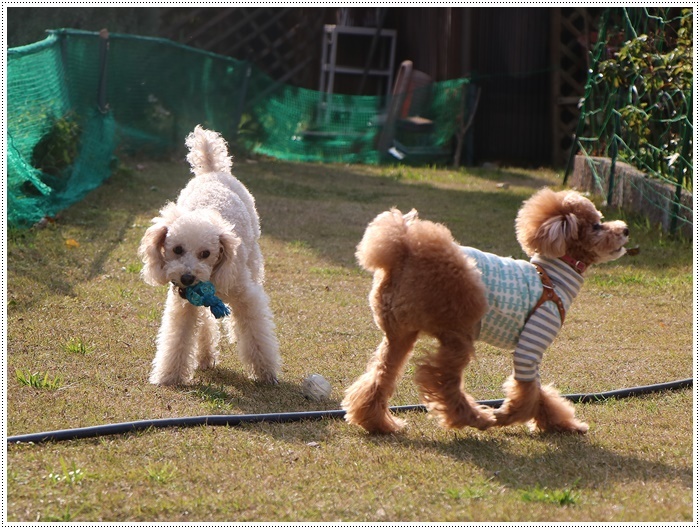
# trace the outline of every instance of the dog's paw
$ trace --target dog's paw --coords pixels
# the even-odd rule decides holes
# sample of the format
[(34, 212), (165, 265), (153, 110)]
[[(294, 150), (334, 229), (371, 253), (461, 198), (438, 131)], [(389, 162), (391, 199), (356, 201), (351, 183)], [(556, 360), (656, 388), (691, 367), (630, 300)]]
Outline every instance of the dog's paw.
[(545, 433), (565, 433), (585, 435), (589, 429), (589, 425), (573, 417), (556, 422), (543, 422), (540, 417), (536, 417), (529, 425), (531, 431), (539, 431)]
[(368, 431), (373, 434), (391, 434), (396, 433), (402, 430), (406, 427), (407, 423), (404, 419), (400, 419), (391, 415), (387, 416), (385, 421), (375, 425), (374, 429)]
[(547, 433), (568, 433), (584, 435), (588, 432), (589, 428), (588, 424), (574, 419), (575, 420), (562, 424), (557, 424), (549, 425), (546, 429), (542, 430)]
[(491, 409), (483, 406), (475, 406), (471, 407), (464, 407), (458, 411), (460, 413), (448, 414), (444, 410), (440, 411), (432, 410), (437, 416), (442, 426), (449, 429), (459, 429), (465, 427), (472, 427), (481, 430), (485, 430), (497, 425), (497, 421)]
[(407, 424), (405, 420), (395, 417), (388, 410), (384, 413), (377, 416), (365, 416), (352, 410), (346, 411), (345, 419), (349, 424), (353, 424), (361, 427), (370, 434), (377, 434), (384, 435), (396, 433), (405, 428)]
[(207, 356), (209, 357), (198, 359), (197, 369), (201, 370), (214, 369), (218, 363), (218, 360), (216, 356)]
[(254, 372), (252, 375), (252, 379), (259, 383), (264, 384), (275, 385), (279, 385), (279, 381), (277, 376), (275, 373), (263, 372)]
[(191, 379), (189, 377), (173, 376), (165, 376), (157, 374), (150, 374), (149, 381), (151, 384), (165, 386), (173, 386), (184, 385), (188, 383)]
[(477, 418), (476, 422), (477, 423), (473, 426), (481, 430), (485, 430), (497, 425), (497, 419), (492, 410), (485, 406), (478, 406), (481, 412)]

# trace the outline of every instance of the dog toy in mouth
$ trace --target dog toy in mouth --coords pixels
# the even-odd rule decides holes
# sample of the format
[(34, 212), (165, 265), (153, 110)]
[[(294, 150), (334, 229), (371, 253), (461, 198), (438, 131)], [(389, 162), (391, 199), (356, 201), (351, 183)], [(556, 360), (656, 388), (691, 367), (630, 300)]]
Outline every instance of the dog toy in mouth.
[(186, 287), (184, 290), (185, 298), (192, 304), (196, 306), (202, 306), (209, 307), (215, 318), (219, 319), (230, 314), (230, 309), (224, 304), (222, 300), (215, 295), (215, 286), (210, 282), (200, 282), (194, 285)]

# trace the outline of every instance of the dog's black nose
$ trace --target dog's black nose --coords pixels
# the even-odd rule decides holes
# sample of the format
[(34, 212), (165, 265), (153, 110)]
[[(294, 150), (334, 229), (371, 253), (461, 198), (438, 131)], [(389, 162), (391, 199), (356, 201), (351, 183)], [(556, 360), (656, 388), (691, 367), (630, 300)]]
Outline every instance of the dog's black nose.
[(629, 232), (630, 233), (628, 228), (625, 228), (623, 231), (624, 236), (629, 236)]
[(185, 286), (189, 286), (193, 284), (195, 280), (195, 276), (191, 274), (187, 273), (188, 274), (183, 274), (180, 279), (181, 284)]

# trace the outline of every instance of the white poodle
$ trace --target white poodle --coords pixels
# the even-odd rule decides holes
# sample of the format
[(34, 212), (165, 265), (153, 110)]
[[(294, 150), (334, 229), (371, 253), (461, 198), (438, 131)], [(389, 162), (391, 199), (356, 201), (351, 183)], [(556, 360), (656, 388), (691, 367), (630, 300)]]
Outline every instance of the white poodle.
[(187, 158), (195, 176), (180, 193), (176, 203), (167, 203), (145, 233), (138, 251), (144, 265), (141, 275), (147, 284), (156, 285), (170, 284), (161, 326), (157, 338), (157, 349), (149, 379), (152, 384), (175, 385), (189, 382), (195, 369), (215, 367), (218, 358), (219, 327), (209, 308), (192, 305), (185, 297), (185, 289), (200, 282), (212, 282), (217, 295), (231, 310), (231, 316), (225, 318), (230, 342), (238, 341), (238, 354), (257, 380), (276, 384), (281, 361), (268, 298), (263, 288), (264, 264), (258, 241), (261, 233), (253, 196), (231, 173), (231, 162), (225, 140), (217, 133), (197, 126), (185, 141), (189, 151)]

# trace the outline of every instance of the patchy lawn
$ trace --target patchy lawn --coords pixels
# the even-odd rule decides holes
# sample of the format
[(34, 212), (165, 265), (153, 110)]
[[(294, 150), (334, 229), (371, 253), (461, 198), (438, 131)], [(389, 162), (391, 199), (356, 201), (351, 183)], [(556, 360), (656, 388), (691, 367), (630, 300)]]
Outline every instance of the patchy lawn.
[[(445, 223), (460, 242), (503, 255), (523, 257), (512, 228), (518, 205), (542, 185), (558, 186), (558, 176), (548, 171), (502, 171), (298, 164), (264, 161), (235, 163), (235, 172), (255, 196), (262, 222), (266, 277), (285, 365), (278, 387), (255, 384), (246, 376), (232, 346), (224, 341), (219, 368), (198, 372), (191, 386), (174, 388), (151, 386), (147, 380), (166, 289), (143, 284), (136, 249), (149, 221), (189, 178), (187, 166), (178, 162), (129, 162), (108, 182), (43, 229), (7, 234), (7, 434), (11, 435), (145, 419), (214, 414), (245, 414), (338, 408), (345, 388), (362, 372), (381, 335), (375, 327), (366, 301), (372, 278), (356, 266), (353, 253), (368, 221), (391, 206), (418, 209), (422, 218)], [(9, 521), (424, 521), (546, 521), (659, 522), (693, 520), (693, 395), (691, 389), (637, 398), (576, 406), (578, 415), (592, 426), (588, 436), (538, 435), (521, 426), (487, 431), (442, 431), (426, 413), (405, 413), (409, 428), (397, 435), (374, 438), (340, 420), (219, 427), (175, 428), (65, 442), (7, 447), (7, 517)], [(626, 218), (641, 254), (592, 269), (558, 339), (545, 355), (542, 380), (555, 383), (563, 393), (596, 392), (692, 377), (693, 260), (692, 243), (668, 240), (640, 219)], [(510, 353), (480, 344), (466, 378), (467, 389), (478, 399), (502, 398), (500, 386), (511, 370)], [(329, 401), (310, 403), (300, 394), (302, 377), (317, 372), (333, 384)], [(397, 405), (419, 403), (410, 365), (391, 403)], [(415, 353), (421, 355), (434, 344), (422, 338)], [(618, 211), (606, 211), (607, 218), (619, 218)]]

